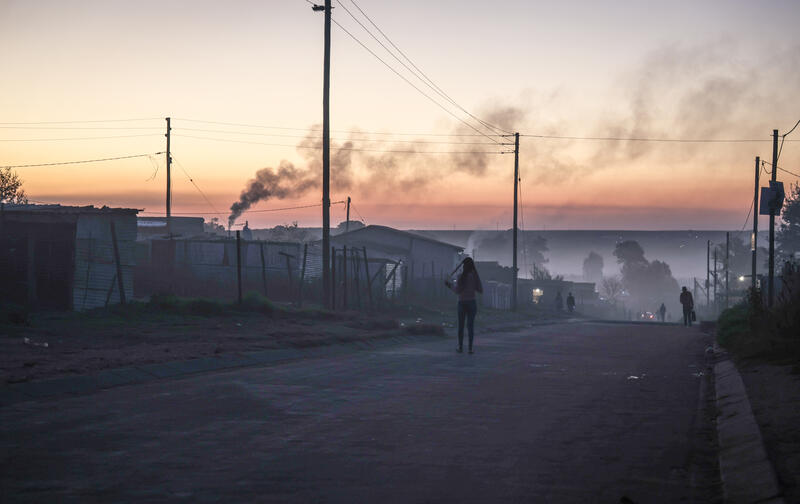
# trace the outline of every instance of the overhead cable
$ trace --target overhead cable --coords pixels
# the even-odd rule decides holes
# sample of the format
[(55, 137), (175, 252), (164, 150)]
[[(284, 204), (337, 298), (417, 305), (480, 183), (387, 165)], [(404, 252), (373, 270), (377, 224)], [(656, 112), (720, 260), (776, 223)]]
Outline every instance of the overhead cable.
[(658, 138), (636, 137), (595, 137), (573, 136), (551, 135), (529, 134), (520, 134), (520, 137), (524, 137), (544, 139), (575, 140), (608, 141), (624, 141), (647, 142), (684, 143), (741, 143), (764, 142), (769, 142), (772, 140), (766, 139), (702, 139), (680, 138)]
[[(335, 147), (335, 150), (341, 150), (359, 152), (394, 153), (413, 154), (418, 154), (422, 155), (427, 154), (507, 154), (514, 151), (426, 151), (404, 150), (380, 149), (348, 148), (349, 147)], [(271, 146), (288, 147), (301, 149), (320, 150), (323, 147), (309, 146), (305, 146), (292, 144), (269, 143), (241, 140), (217, 138), (189, 135), (178, 135), (176, 134), (172, 137), (188, 138), (213, 141), (239, 143)]]
[(188, 172), (184, 166), (174, 157), (174, 153), (171, 152), (171, 157), (176, 163), (195, 188), (209, 205), (215, 214), (220, 214), (210, 200), (200, 188), (193, 178)]
[[(321, 203), (316, 204), (304, 205), (288, 207), (254, 210), (247, 210), (242, 213), (262, 213), (282, 211), (308, 208), (321, 207)], [(171, 215), (225, 215), (231, 212), (171, 212)], [(343, 200), (341, 201), (335, 201), (330, 203), (331, 205), (340, 204), (344, 204), (347, 202)], [(148, 211), (140, 213), (156, 213), (160, 214), (163, 212)]]
[(27, 122), (0, 122), (0, 125), (33, 125), (56, 124), (72, 124), (95, 123), (118, 122), (130, 122), (154, 120), (159, 120), (164, 118), (156, 117), (158, 118), (143, 118), (121, 119), (91, 120), (61, 121), (49, 121)]
[(348, 15), (356, 21), (364, 30), (368, 34), (398, 62), (420, 81), (433, 91), (450, 103), (475, 120), (494, 134), (508, 132), (492, 125), (478, 118), (469, 112), (457, 103), (429, 78), (399, 49), (358, 5), (355, 1), (349, 0), (361, 13), (378, 31), (414, 68), (410, 67), (392, 51), (360, 21), (341, 1), (338, 2)]
[(81, 137), (42, 138), (26, 139), (0, 139), (0, 142), (28, 142), (51, 141), (95, 140), (106, 139), (131, 138), (154, 136), (159, 136), (158, 132), (148, 134), (123, 135), (105, 136)]
[(14, 165), (0, 166), (0, 168), (17, 168), (30, 167), (53, 166), (59, 165), (82, 164), (118, 160), (145, 157), (163, 154), (165, 152), (156, 152), (154, 153), (141, 154), (104, 158), (94, 159), (74, 161), (43, 163), (34, 164)]
[[(294, 138), (317, 138), (321, 141), (322, 137), (306, 135), (271, 133), (234, 131), (215, 129), (173, 127), (172, 131), (186, 131), (229, 134), (236, 135)], [(499, 145), (492, 142), (458, 142), (438, 141), (416, 140), (386, 139), (360, 138), (349, 137), (347, 138), (331, 138), (332, 141), (338, 141), (342, 142), (351, 141), (356, 142), (360, 141), (367, 142), (386, 142), (430, 144), (457, 145)], [(515, 145), (512, 143), (502, 143), (501, 145)], [(362, 133), (354, 132), (357, 135)]]
[[(329, 130), (334, 133), (354, 133), (368, 135), (408, 136), (429, 137), (484, 137), (484, 133), (463, 133), (459, 134), (455, 133), (423, 133), (403, 132), (399, 133), (352, 130)], [(322, 131), (322, 127), (308, 127), (304, 128), (263, 125), (240, 123), (181, 118), (173, 118), (173, 121), (183, 121), (207, 124), (213, 124), (231, 126), (236, 126), (252, 128), (285, 130), (296, 131)]]
[(339, 23), (339, 22), (332, 18), (331, 21), (335, 23), (338, 27), (354, 40), (377, 59), (390, 70), (425, 97), (444, 111), (476, 132), (489, 139), (497, 143), (495, 139), (479, 130), (462, 118), (458, 116), (422, 90), (385, 61), (350, 32)]
[(780, 156), (782, 152), (783, 145), (787, 136), (790, 134), (797, 128), (798, 124), (800, 124), (800, 120), (798, 120), (794, 126), (786, 133), (782, 135), (779, 149), (777, 155), (776, 164), (780, 157)]

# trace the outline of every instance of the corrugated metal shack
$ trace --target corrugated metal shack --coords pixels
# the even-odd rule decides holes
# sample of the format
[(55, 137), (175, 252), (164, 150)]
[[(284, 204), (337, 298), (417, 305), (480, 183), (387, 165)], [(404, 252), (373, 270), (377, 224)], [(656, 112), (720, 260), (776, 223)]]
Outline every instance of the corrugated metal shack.
[[(134, 246), (137, 230), (135, 209), (86, 206), (38, 205), (0, 205), (0, 298), (3, 302), (24, 304), (31, 309), (84, 310), (120, 302), (119, 282), (116, 272), (121, 271), (123, 289), (127, 299), (133, 297), (135, 256)], [(112, 227), (116, 238), (119, 264), (115, 260)]]
[[(177, 239), (154, 239), (137, 242), (137, 296), (145, 296), (165, 292), (181, 295), (214, 297), (233, 299), (237, 294), (237, 244), (235, 239)], [(255, 291), (276, 299), (291, 299), (293, 295), (291, 291), (298, 281), (302, 264), (302, 247), (300, 243), (251, 241), (241, 240), (242, 283), (244, 292)]]
[[(447, 298), (451, 296), (442, 282), (462, 258), (463, 248), (413, 233), (378, 225), (370, 225), (356, 230), (331, 237), (331, 245), (337, 249), (337, 276), (343, 271), (339, 254), (345, 247), (359, 255), (366, 248), (372, 276), (383, 268), (383, 276), (386, 281), (387, 293), (402, 289), (405, 295), (433, 299)], [(357, 275), (361, 273), (357, 260), (354, 266)]]
[(204, 235), (204, 219), (201, 217), (182, 217), (170, 216), (168, 229), (167, 217), (138, 217), (137, 222), (138, 234), (137, 239), (142, 240), (150, 238), (163, 237), (168, 237), (171, 231), (172, 237), (192, 237)]

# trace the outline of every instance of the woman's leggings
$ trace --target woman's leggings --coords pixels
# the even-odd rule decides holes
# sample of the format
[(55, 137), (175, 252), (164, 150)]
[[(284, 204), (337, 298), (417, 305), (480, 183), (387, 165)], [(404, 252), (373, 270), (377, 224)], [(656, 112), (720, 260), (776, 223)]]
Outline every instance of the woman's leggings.
[(477, 305), (476, 300), (470, 300), (466, 301), (458, 301), (458, 342), (459, 348), (463, 348), (464, 326), (465, 318), (466, 318), (469, 341), (469, 348), (471, 349), (473, 345), (474, 333), (474, 322), (477, 312)]

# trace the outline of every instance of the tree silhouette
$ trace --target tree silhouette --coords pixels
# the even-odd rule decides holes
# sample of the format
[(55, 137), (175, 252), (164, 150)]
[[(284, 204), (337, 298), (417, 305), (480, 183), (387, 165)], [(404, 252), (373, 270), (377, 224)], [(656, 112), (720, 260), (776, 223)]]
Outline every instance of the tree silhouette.
[(9, 168), (0, 168), (0, 202), (4, 203), (19, 204), (26, 204), (28, 201), (27, 196), (22, 188), (22, 184), (23, 182), (16, 173)]

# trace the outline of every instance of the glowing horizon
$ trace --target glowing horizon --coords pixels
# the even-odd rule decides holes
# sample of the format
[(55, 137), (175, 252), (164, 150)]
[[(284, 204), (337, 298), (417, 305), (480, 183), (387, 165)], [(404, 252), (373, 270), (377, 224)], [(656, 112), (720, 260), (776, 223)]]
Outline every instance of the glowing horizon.
[[(744, 1), (697, 6), (690, 2), (623, 7), (582, 1), (563, 6), (534, 2), (513, 2), (506, 7), (521, 13), (512, 19), (483, 5), (459, 2), (458, 23), (451, 22), (455, 4), (411, 2), (392, 10), (378, 2), (361, 5), (428, 75), (475, 114), (524, 133), (552, 135), (718, 139), (765, 139), (760, 143), (659, 143), (523, 138), (520, 149), (522, 214), (526, 229), (737, 229), (743, 225), (752, 194), (754, 156), (771, 161), (770, 131), (788, 128), (800, 117), (800, 107), (790, 101), (800, 86), (800, 37), (791, 25), (800, 10), (793, 2), (773, 2), (769, 25), (757, 23), (768, 14)], [(217, 4), (171, 3), (160, 18), (152, 14), (161, 4), (147, 1), (136, 7), (88, 0), (71, 8), (54, 1), (37, 3), (7, 2), (0, 9), (0, 63), (12, 72), (0, 84), (0, 107), (4, 109), (0, 165), (32, 164), (163, 152), (165, 116), (173, 117), (173, 214), (198, 213), (225, 221), (229, 208), (258, 169), (278, 166), (284, 159), (302, 168), (315, 161), (297, 147), (308, 127), (319, 123), (321, 107), (321, 18), (299, 1), (264, 3), (243, 1), (226, 8)], [(334, 28), (332, 84), (332, 128), (336, 146), (356, 137), (351, 155), (350, 184), (332, 190), (333, 201), (350, 196), (366, 222), (417, 228), (509, 228), (511, 221), (513, 155), (489, 155), (485, 165), (471, 166), (477, 156), (411, 155), (376, 151), (403, 150), (494, 149), (489, 145), (408, 144), (408, 140), (450, 140), (425, 134), (473, 133), (399, 79), (341, 32)], [(144, 208), (148, 216), (164, 212), (164, 155), (146, 157), (102, 163), (16, 169), (32, 201)], [(319, 208), (244, 214), (254, 228), (296, 221), (303, 226), (320, 225)], [(314, 190), (293, 197), (260, 202), (253, 210), (317, 204), (322, 197)], [(800, 151), (796, 142), (785, 143), (779, 166), (800, 173)], [(9, 123), (119, 119), (152, 118), (133, 122), (28, 125), (14, 129)], [(299, 130), (271, 130), (188, 121), (183, 118), (235, 123), (271, 125)], [(332, 209), (332, 226), (344, 218), (342, 208)], [(358, 26), (339, 12), (339, 20), (355, 33)], [(357, 132), (421, 133), (391, 137)], [(73, 140), (54, 139), (128, 135), (132, 137)], [(778, 179), (790, 184), (798, 179), (780, 171)], [(764, 49), (777, 40), (779, 49), (766, 56)], [(202, 197), (183, 170), (188, 172), (206, 196)], [(724, 8), (729, 15), (720, 20), (716, 9)], [(422, 24), (430, 33), (408, 27)], [(284, 136), (255, 136), (258, 131)]]

